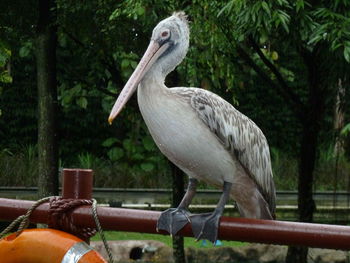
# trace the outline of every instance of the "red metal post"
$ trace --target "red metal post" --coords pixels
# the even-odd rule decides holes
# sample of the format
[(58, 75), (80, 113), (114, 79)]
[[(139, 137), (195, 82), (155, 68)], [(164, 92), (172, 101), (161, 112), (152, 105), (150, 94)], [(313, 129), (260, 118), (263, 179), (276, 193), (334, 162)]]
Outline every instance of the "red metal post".
[[(350, 227), (333, 225), (304, 223), (287, 222), (279, 221), (238, 218), (222, 217), (219, 230), (219, 239), (224, 240), (234, 240), (285, 245), (297, 245), (324, 248), (350, 250)], [(151, 233), (156, 233), (156, 223), (161, 212), (130, 209), (102, 207), (98, 207), (98, 213), (103, 230), (112, 230)], [(0, 219), (10, 221), (23, 214), (34, 204), (34, 202), (0, 198)], [(92, 217), (90, 207), (78, 207), (71, 215), (75, 224), (81, 227), (95, 227), (95, 223)], [(31, 217), (31, 222), (36, 223), (47, 223), (47, 216), (48, 204), (43, 204), (34, 211)], [(191, 228), (189, 224), (178, 234), (185, 236), (192, 236)], [(161, 234), (167, 234), (162, 231)]]
[(93, 171), (89, 169), (63, 169), (63, 181), (62, 194), (62, 198), (67, 199), (85, 199), (89, 200), (92, 198), (93, 176)]
[[(93, 171), (90, 169), (63, 169), (63, 178), (62, 195), (62, 199), (80, 199), (91, 200), (92, 196), (93, 178)], [(90, 240), (88, 237), (80, 236), (85, 242), (89, 244)]]

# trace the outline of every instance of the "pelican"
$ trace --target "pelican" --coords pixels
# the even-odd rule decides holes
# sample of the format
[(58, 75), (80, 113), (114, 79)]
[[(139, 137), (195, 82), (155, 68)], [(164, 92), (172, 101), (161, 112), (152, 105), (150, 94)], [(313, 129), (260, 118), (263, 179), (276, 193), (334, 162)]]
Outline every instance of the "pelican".
[[(189, 44), (189, 27), (187, 18), (184, 12), (175, 12), (173, 15), (163, 20), (154, 28), (149, 46), (138, 65), (118, 97), (111, 111), (109, 118), (109, 124), (113, 121), (136, 90), (140, 111), (152, 137), (162, 153), (189, 176), (189, 182), (187, 190), (178, 208), (171, 208), (161, 213), (157, 223), (157, 229), (167, 231), (173, 236), (189, 222), (194, 235), (197, 239), (207, 239), (213, 242), (217, 240), (218, 227), (225, 205), (231, 197), (234, 200), (241, 216), (250, 218), (273, 219), (275, 210), (275, 191), (268, 144), (264, 135), (254, 122), (234, 108), (231, 104), (212, 92), (198, 88), (177, 87), (167, 88), (164, 83), (166, 77), (184, 58), (187, 52)], [(188, 209), (196, 191), (199, 179), (222, 189), (222, 194), (216, 208), (212, 213), (198, 214), (191, 214)]]

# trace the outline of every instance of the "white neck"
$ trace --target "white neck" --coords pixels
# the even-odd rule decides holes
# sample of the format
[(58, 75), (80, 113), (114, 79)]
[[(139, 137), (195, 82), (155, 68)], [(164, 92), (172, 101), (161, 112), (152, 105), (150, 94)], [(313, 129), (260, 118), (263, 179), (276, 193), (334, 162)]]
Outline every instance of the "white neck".
[(161, 64), (157, 63), (155, 63), (149, 70), (145, 75), (142, 80), (141, 83), (142, 88), (149, 86), (154, 86), (152, 85), (159, 87), (164, 86), (165, 79), (166, 75), (164, 75), (161, 68)]

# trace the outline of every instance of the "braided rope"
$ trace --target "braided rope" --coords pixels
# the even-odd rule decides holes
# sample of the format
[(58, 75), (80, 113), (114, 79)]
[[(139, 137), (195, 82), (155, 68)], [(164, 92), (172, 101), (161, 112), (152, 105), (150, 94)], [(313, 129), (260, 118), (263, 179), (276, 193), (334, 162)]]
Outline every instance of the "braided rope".
[(63, 199), (60, 197), (55, 197), (50, 200), (50, 204), (48, 226), (51, 228), (59, 229), (72, 234), (82, 239), (87, 239), (91, 237), (96, 234), (96, 229), (90, 228), (79, 227), (75, 225), (72, 219), (71, 214), (75, 209), (83, 205), (92, 205), (92, 200), (78, 199)]
[(46, 202), (50, 202), (50, 207), (48, 212), (49, 216), (48, 224), (50, 228), (59, 229), (73, 234), (84, 239), (90, 238), (97, 233), (96, 229), (90, 228), (81, 228), (74, 225), (72, 221), (70, 216), (74, 209), (80, 206), (85, 205), (91, 205), (92, 213), (96, 226), (108, 256), (110, 263), (114, 262), (113, 256), (110, 248), (105, 237), (104, 233), (99, 220), (97, 212), (97, 201), (94, 199), (90, 200), (80, 199), (63, 199), (60, 197), (54, 197), (46, 197), (39, 200), (32, 205), (32, 207), (27, 210), (26, 214), (18, 217), (7, 227), (0, 233), (0, 240), (10, 233), (15, 226), (19, 224), (17, 231), (17, 236), (21, 234), (23, 230), (29, 226), (30, 220), (29, 220), (32, 213), (37, 207)]
[(19, 224), (19, 226), (17, 230), (17, 236), (25, 229), (27, 228), (30, 222), (30, 220), (29, 219), (32, 213), (38, 206), (49, 201), (51, 197), (47, 197), (43, 198), (34, 203), (30, 209), (28, 209), (25, 215), (22, 215), (18, 217), (7, 227), (0, 233), (0, 239), (1, 239), (6, 235), (11, 232), (15, 225)]
[(106, 239), (102, 228), (98, 217), (97, 210), (97, 201), (94, 199), (92, 199), (93, 203), (92, 204), (92, 214), (98, 231), (100, 236), (103, 243), (109, 259), (109, 262), (112, 263), (114, 262), (114, 259), (110, 248)]

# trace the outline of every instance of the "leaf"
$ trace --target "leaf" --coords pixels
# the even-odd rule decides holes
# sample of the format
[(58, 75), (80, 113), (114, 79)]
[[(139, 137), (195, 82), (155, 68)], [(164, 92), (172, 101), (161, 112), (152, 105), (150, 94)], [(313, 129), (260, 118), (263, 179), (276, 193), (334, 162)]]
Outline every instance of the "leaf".
[(109, 17), (109, 21), (111, 21), (119, 17), (121, 13), (120, 9), (115, 9)]
[(126, 149), (129, 153), (132, 149), (132, 145), (133, 146), (131, 141), (130, 139), (126, 139), (124, 140), (123, 141), (123, 145), (124, 149)]
[(88, 102), (86, 98), (84, 97), (79, 97), (76, 101), (77, 105), (81, 107), (82, 108), (86, 109), (88, 104)]
[(61, 100), (62, 106), (69, 105), (71, 103), (72, 97), (69, 93), (69, 96), (67, 92), (66, 94), (62, 95)]
[(346, 126), (342, 129), (340, 134), (344, 136), (348, 135), (350, 132), (350, 123), (346, 124), (348, 125), (344, 125)]
[(138, 16), (142, 16), (145, 12), (145, 11), (144, 7), (140, 6), (138, 8), (137, 6), (136, 12)]
[(289, 33), (289, 29), (288, 25), (290, 18), (288, 14), (281, 10), (278, 10), (277, 13), (278, 18), (280, 22), (282, 25), (282, 26), (287, 33)]
[(8, 73), (7, 71), (3, 71), (5, 72), (1, 72), (0, 75), (0, 82), (5, 83), (12, 83), (12, 78)]
[(296, 3), (296, 12), (298, 13), (300, 9), (304, 9), (304, 0), (297, 0)]
[(347, 44), (344, 48), (344, 52), (343, 52), (345, 60), (349, 63), (350, 63), (350, 41), (348, 46)]
[(117, 138), (111, 137), (107, 139), (102, 143), (103, 148), (104, 147), (110, 147), (115, 143), (119, 141)]
[(140, 165), (142, 170), (146, 171), (144, 172), (149, 172), (153, 170), (155, 167), (153, 163), (145, 162), (146, 163), (141, 163), (141, 165)]
[(31, 51), (31, 44), (27, 43), (25, 45), (21, 47), (19, 51), (19, 55), (21, 58), (28, 57), (30, 55)]
[(142, 142), (144, 147), (147, 151), (151, 151), (155, 149), (155, 145), (152, 138), (148, 136), (146, 138), (145, 136), (142, 140)]
[(317, 43), (318, 41), (322, 39), (322, 35), (316, 35), (311, 39), (309, 40), (307, 44), (309, 45)]
[(120, 159), (124, 156), (124, 152), (123, 149), (115, 147), (111, 149), (107, 152), (107, 154), (110, 159), (110, 160), (115, 161), (119, 160)]
[(125, 69), (126, 68), (130, 65), (130, 60), (126, 59), (123, 59), (121, 63), (121, 68)]
[(261, 4), (262, 7), (269, 16), (271, 15), (271, 11), (268, 5), (265, 1), (262, 1)]
[(8, 59), (8, 56), (5, 55), (7, 54), (3, 54), (1, 49), (0, 52), (0, 67), (4, 67), (5, 66)]
[(273, 60), (278, 60), (278, 56), (279, 57), (277, 52), (275, 51), (274, 50), (271, 54), (272, 61)]
[(80, 84), (77, 84), (69, 91), (73, 94), (79, 94), (82, 89), (82, 85), (79, 83)]
[(130, 64), (133, 69), (135, 69), (136, 68), (138, 63), (135, 61), (130, 61)]
[(145, 156), (140, 153), (136, 153), (132, 155), (131, 159), (134, 161), (141, 161), (145, 159), (144, 157)]
[(234, 1), (231, 1), (221, 9), (218, 14), (217, 17), (221, 16), (223, 12), (227, 11), (228, 13), (231, 12), (232, 6), (233, 8)]

